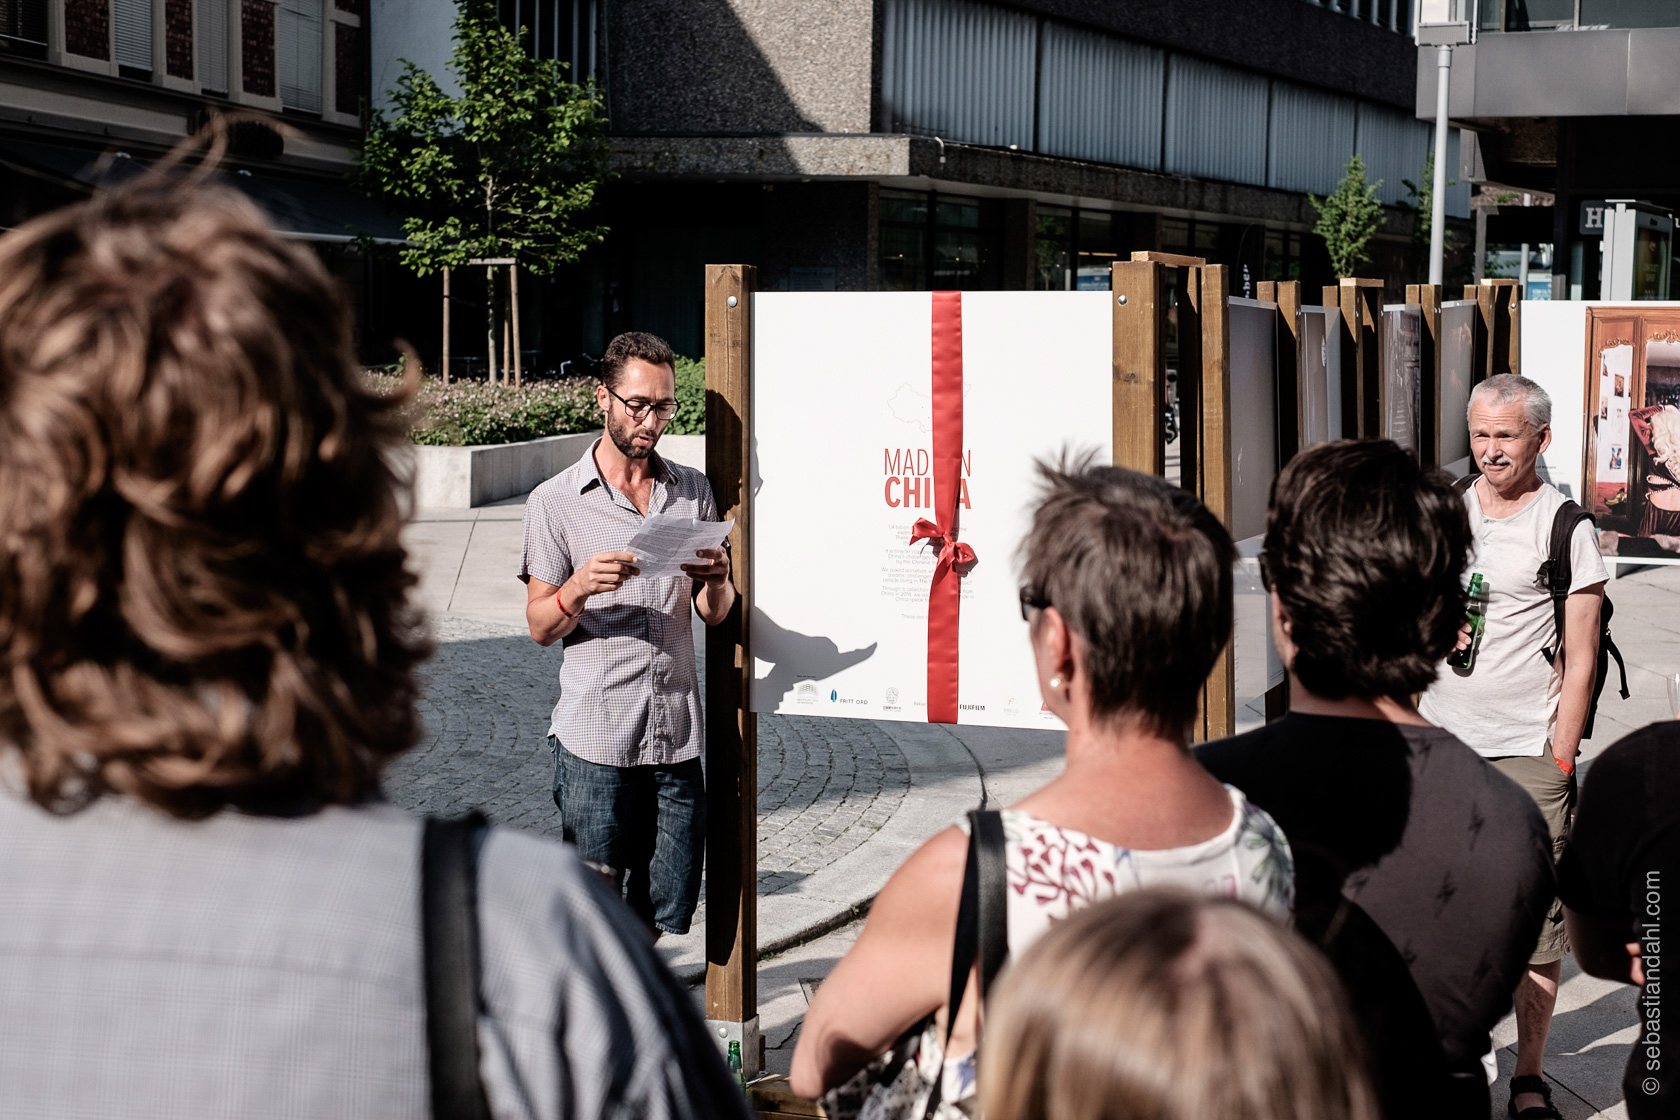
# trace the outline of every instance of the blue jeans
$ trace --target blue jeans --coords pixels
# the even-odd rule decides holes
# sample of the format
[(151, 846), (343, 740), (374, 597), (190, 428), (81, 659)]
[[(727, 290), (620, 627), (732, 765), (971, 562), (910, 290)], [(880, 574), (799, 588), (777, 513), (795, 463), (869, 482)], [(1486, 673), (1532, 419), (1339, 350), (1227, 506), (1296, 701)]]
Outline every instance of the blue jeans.
[(706, 830), (706, 809), (702, 761), (698, 758), (673, 764), (620, 767), (595, 763), (576, 757), (551, 735), (548, 740), (555, 759), (553, 798), (560, 811), (563, 839), (576, 847), (579, 857), (613, 876), (628, 906), (646, 923), (670, 934), (686, 934), (699, 900)]

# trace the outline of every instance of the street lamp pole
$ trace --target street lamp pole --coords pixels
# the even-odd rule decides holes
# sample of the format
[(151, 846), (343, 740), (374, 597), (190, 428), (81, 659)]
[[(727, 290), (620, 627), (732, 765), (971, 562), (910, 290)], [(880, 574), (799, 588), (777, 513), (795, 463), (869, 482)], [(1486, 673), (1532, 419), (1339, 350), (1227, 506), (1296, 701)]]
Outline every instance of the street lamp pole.
[(1434, 286), (1443, 284), (1444, 264), (1444, 241), (1448, 114), (1448, 106), (1452, 49), (1450, 44), (1442, 43), (1437, 46), (1437, 61), (1438, 73), (1435, 130), (1429, 270), (1429, 283)]

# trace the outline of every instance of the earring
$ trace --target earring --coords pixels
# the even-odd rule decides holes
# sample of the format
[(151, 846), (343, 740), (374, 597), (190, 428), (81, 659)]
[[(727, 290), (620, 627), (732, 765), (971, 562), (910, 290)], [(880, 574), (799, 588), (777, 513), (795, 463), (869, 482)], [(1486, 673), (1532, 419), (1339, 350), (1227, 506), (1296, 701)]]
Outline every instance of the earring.
[(1063, 682), (1059, 675), (1053, 675), (1048, 682), (1049, 688), (1053, 691), (1059, 691), (1062, 687)]

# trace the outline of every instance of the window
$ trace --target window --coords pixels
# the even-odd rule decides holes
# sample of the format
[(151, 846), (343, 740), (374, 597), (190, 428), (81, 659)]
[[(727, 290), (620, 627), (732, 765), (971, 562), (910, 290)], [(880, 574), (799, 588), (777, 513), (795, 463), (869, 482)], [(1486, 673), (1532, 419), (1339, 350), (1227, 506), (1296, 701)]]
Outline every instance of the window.
[(119, 67), (119, 73), (126, 77), (149, 78), (153, 67), (153, 0), (114, 0), (111, 6), (115, 45), (115, 57)]
[(279, 11), (278, 36), (279, 89), (282, 107), (317, 114), (322, 109), (322, 0), (282, 0)]
[(998, 286), (1001, 206), (994, 200), (947, 197), (937, 197), (934, 212), (932, 282), (935, 290), (990, 289)]
[(194, 32), (199, 82), (204, 92), (225, 95), (228, 91), (228, 0), (196, 0), (196, 8)]
[(46, 56), (47, 38), (47, 0), (0, 0), (0, 53), (44, 60)]
[(598, 0), (498, 0), (497, 9), (500, 22), (509, 29), (523, 29), (527, 36), (527, 44), (538, 59), (556, 59), (568, 65), (567, 75), (571, 80), (580, 84), (599, 75), (597, 48), (599, 21)]
[(922, 193), (881, 190), (879, 205), (879, 241), (881, 285), (884, 290), (915, 291), (928, 290), (927, 273), (929, 195)]
[(1072, 288), (1072, 273), (1070, 267), (1073, 238), (1074, 210), (1062, 207), (1041, 205), (1037, 207), (1036, 240), (1035, 287), (1039, 290), (1068, 290)]

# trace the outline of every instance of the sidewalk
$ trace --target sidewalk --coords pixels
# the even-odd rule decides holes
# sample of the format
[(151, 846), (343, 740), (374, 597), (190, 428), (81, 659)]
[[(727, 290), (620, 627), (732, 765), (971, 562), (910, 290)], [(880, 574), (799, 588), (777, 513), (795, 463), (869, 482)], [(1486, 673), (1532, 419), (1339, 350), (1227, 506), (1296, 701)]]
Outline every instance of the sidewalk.
[[(1061, 735), (1054, 733), (806, 717), (760, 718), (759, 833), (759, 1010), (773, 1071), (785, 1071), (810, 992), (857, 937), (859, 913), (916, 845), (972, 807), (1010, 803), (1055, 775), (1061, 764)], [(386, 785), (393, 800), (422, 812), (457, 813), (476, 804), (498, 823), (555, 834), (546, 730), (557, 687), (560, 650), (535, 647), (524, 629), (524, 588), (517, 580), (523, 498), (477, 510), (421, 510), (404, 536), (420, 574), (419, 600), (434, 620), (440, 652), (427, 671), (422, 710), (429, 738), (394, 768)], [(1626, 1117), (1619, 1078), (1636, 1031), (1633, 990), (1584, 976), (1567, 960), (1546, 1064), (1565, 1120)], [(1654, 720), (1669, 718), (1664, 677), (1680, 668), (1680, 567), (1638, 570), (1611, 583), (1615, 637), (1627, 660), (1632, 700), (1619, 700), (1613, 679), (1602, 701), (1596, 736), (1582, 751), (1588, 761), (1615, 739)], [(694, 982), (703, 974), (703, 907), (691, 934), (661, 940), (660, 951), (678, 974)], [(1508, 1016), (1495, 1033), (1503, 1079), (1514, 1065), (1515, 1021)], [(1503, 1081), (1494, 1091), (1493, 1120), (1505, 1116)]]

